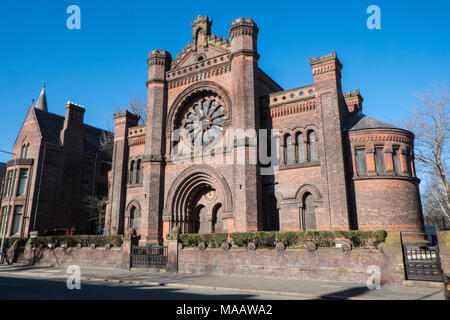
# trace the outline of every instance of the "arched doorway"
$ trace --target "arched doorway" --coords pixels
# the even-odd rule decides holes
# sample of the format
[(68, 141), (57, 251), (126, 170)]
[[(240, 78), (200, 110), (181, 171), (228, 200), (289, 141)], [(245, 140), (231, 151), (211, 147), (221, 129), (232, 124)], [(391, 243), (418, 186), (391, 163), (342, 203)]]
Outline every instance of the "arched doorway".
[(137, 210), (135, 206), (132, 206), (130, 210), (129, 216), (128, 219), (128, 229), (134, 228), (133, 229), (137, 232), (138, 230), (138, 219), (136, 215), (136, 210)]
[(221, 205), (218, 201), (217, 196), (217, 191), (211, 186), (207, 184), (203, 184), (192, 190), (191, 194), (187, 197), (186, 206), (186, 216), (185, 220), (181, 215), (180, 223), (183, 231), (189, 233), (208, 233), (215, 232), (217, 224), (221, 224), (221, 219), (220, 214), (218, 217), (218, 212)]
[(171, 230), (175, 226), (179, 226), (182, 233), (201, 233), (222, 232), (224, 224), (223, 221), (224, 213), (230, 213), (232, 206), (232, 196), (229, 188), (225, 181), (215, 170), (208, 166), (201, 165), (189, 168), (179, 175), (170, 188), (167, 199), (163, 220), (168, 223), (167, 230)]

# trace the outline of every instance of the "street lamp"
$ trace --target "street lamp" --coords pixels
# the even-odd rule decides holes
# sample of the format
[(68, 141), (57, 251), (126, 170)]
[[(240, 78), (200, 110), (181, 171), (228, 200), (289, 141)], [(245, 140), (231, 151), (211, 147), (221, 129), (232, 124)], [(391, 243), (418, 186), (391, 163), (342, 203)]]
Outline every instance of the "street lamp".
[(14, 189), (15, 183), (15, 174), (17, 157), (15, 153), (0, 150), (0, 152), (10, 154), (14, 157), (13, 174), (13, 181), (11, 182), (11, 186), (9, 189), (7, 186), (7, 191), (9, 192), (8, 197), (7, 216), (6, 214), (5, 228), (2, 227), (3, 232), (0, 250), (0, 264), (2, 263), (4, 247), (5, 238), (9, 220), (10, 212), (10, 207), (11, 197)]

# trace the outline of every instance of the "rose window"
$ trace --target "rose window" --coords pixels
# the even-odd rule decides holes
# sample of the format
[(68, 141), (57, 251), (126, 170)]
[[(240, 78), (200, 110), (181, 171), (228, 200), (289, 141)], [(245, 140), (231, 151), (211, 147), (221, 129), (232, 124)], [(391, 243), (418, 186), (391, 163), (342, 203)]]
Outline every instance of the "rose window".
[(205, 98), (193, 103), (191, 107), (189, 108), (183, 121), (184, 125), (182, 126), (186, 129), (188, 138), (195, 144), (201, 144), (205, 146), (217, 140), (218, 140), (218, 135), (222, 135), (224, 131), (224, 124), (226, 119), (225, 110), (222, 103), (214, 97), (210, 98)]

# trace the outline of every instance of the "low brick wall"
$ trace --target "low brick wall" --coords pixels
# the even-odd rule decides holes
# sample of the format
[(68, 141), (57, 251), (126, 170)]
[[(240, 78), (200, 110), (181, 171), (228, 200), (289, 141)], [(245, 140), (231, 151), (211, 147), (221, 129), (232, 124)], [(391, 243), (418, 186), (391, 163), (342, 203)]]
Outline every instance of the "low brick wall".
[(131, 246), (130, 242), (125, 241), (120, 248), (108, 248), (100, 247), (93, 249), (85, 247), (81, 248), (57, 248), (53, 249), (45, 248), (36, 248), (26, 247), (24, 255), (24, 263), (28, 265), (43, 266), (58, 266), (77, 265), (81, 267), (88, 267), (129, 270), (130, 268), (130, 250)]
[(345, 253), (340, 249), (320, 249), (315, 252), (309, 252), (305, 249), (288, 249), (280, 253), (273, 249), (258, 249), (254, 251), (248, 251), (244, 249), (234, 249), (224, 252), (219, 249), (207, 249), (203, 251), (195, 248), (181, 249), (178, 256), (178, 273), (203, 274), (265, 277), (280, 278), (287, 278), (307, 280), (342, 281), (365, 283), (370, 274), (366, 270), (371, 265), (379, 265), (381, 272), (381, 283), (393, 283), (400, 284), (404, 279), (403, 261), (398, 259), (398, 255), (391, 253), (382, 253), (377, 250), (363, 249), (355, 249), (349, 253)]
[(385, 284), (401, 284), (405, 279), (405, 275), (400, 236), (400, 232), (393, 232), (388, 235), (385, 243), (381, 244), (379, 249), (363, 249), (356, 248), (346, 254), (340, 248), (320, 248), (314, 252), (310, 252), (306, 249), (287, 249), (280, 252), (275, 249), (257, 249), (253, 251), (242, 248), (233, 248), (227, 251), (210, 248), (203, 250), (196, 248), (178, 248), (178, 272), (186, 274), (203, 274), (265, 277), (278, 278), (288, 278), (306, 280), (336, 281), (365, 283), (370, 275), (367, 271), (368, 266), (375, 265), (380, 266), (381, 276), (381, 282)]

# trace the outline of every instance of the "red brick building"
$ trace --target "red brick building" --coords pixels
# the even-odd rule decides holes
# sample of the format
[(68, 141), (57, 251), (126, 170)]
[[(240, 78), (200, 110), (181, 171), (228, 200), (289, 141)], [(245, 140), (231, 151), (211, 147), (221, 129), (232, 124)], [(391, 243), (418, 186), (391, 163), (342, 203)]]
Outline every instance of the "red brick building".
[[(30, 107), (12, 149), (13, 157), (7, 163), (6, 174), (4, 179), (1, 202), (1, 233), (6, 232), (6, 236), (27, 237), (31, 231), (38, 231), (39, 235), (58, 234), (68, 232), (83, 234), (94, 232), (97, 216), (87, 200), (88, 196), (98, 197), (107, 196), (107, 174), (111, 167), (111, 155), (101, 150), (100, 145), (104, 131), (85, 124), (84, 119), (85, 108), (69, 101), (65, 107), (66, 112), (65, 117), (48, 112), (45, 88), (44, 87), (36, 104)], [(6, 218), (10, 204), (9, 219)]]
[[(192, 41), (174, 58), (165, 50), (152, 50), (148, 57), (148, 96), (146, 125), (138, 126), (138, 117), (127, 112), (115, 115), (114, 151), (105, 229), (107, 233), (121, 233), (130, 228), (135, 228), (143, 243), (161, 241), (174, 226), (179, 226), (182, 232), (219, 232), (269, 230), (323, 230), (346, 229), (372, 230), (376, 229), (417, 231), (423, 228), (419, 191), (414, 169), (413, 134), (362, 114), (362, 97), (358, 90), (344, 93), (341, 88), (341, 63), (335, 53), (308, 60), (312, 69), (313, 83), (285, 91), (259, 68), (257, 43), (258, 27), (250, 18), (235, 19), (229, 30), (230, 40), (211, 34), (212, 20), (199, 16), (192, 24)], [(271, 169), (260, 158), (258, 164), (251, 160), (266, 144), (265, 139), (236, 138), (230, 150), (214, 145), (209, 129), (221, 133), (239, 129), (248, 130), (270, 129), (269, 147), (280, 163)], [(238, 163), (209, 163), (195, 152), (182, 155), (192, 163), (180, 163), (173, 160), (180, 142), (173, 133), (180, 128), (189, 131), (188, 138), (195, 142), (199, 136), (203, 150), (210, 148), (213, 154), (235, 159), (239, 153), (244, 154), (244, 160)], [(200, 124), (198, 135), (193, 127), (197, 120)]]

